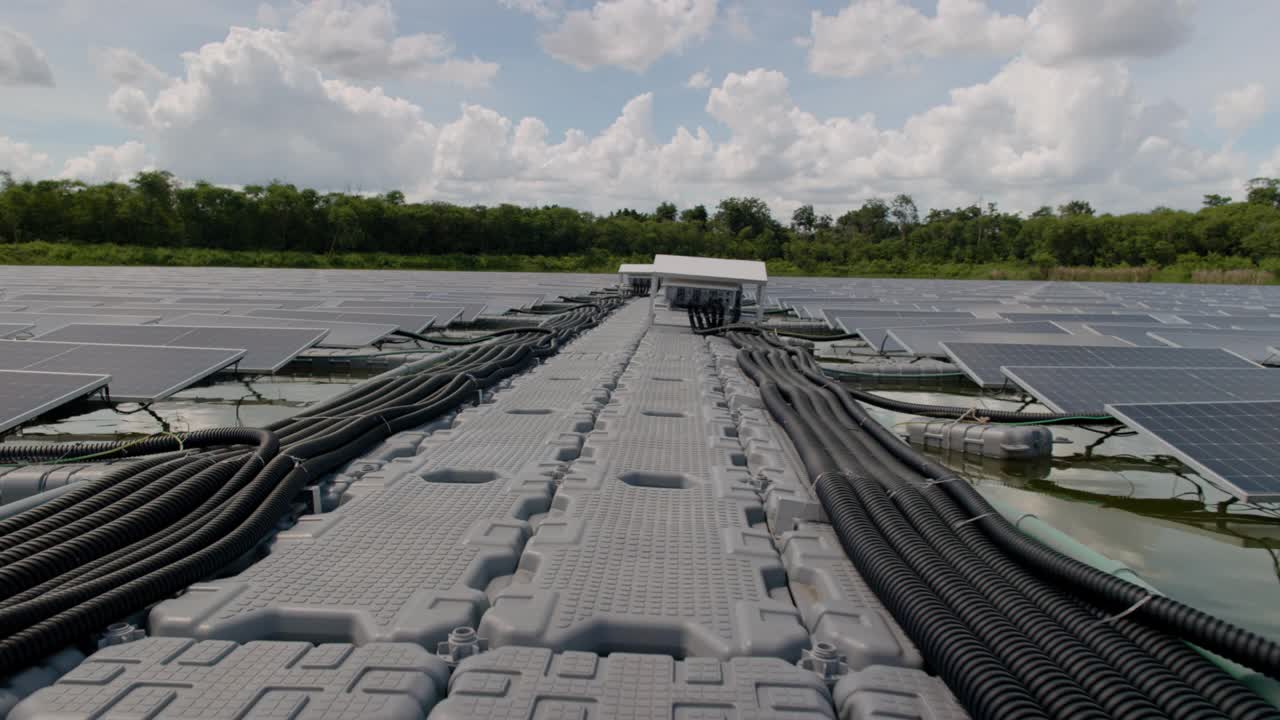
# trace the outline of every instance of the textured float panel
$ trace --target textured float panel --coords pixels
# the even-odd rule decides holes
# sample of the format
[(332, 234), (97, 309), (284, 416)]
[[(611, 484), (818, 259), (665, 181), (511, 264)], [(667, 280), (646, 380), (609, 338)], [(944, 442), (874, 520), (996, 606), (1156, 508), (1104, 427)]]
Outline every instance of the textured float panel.
[(618, 653), (605, 657), (579, 652), (555, 654), (545, 648), (505, 647), (469, 658), (460, 664), (450, 680), (448, 698), (439, 704), (431, 716), (432, 720), (553, 720), (602, 720), (616, 718), (631, 720), (812, 720), (835, 717), (828, 692), (819, 677), (780, 660), (767, 658), (737, 658), (727, 661), (709, 658), (691, 658), (679, 661), (667, 656)]
[[(186, 595), (158, 604), (150, 614), (150, 627), (155, 634), (235, 640), (317, 638), (356, 642), (411, 641), (433, 648), (457, 625), (476, 625), (489, 603), (485, 590), (494, 580), (511, 574), (530, 532), (529, 517), (548, 511), (556, 473), (576, 455), (593, 418), (590, 408), (580, 403), (556, 407), (532, 407), (522, 404), (519, 389), (557, 371), (554, 359), (518, 379), (510, 389), (497, 391), (493, 402), (459, 412), (452, 429), (432, 433), (417, 449), (417, 455), (387, 463), (351, 485), (355, 498), (329, 514), (303, 517), (295, 528), (279, 535), (270, 555), (235, 577), (196, 585)], [(616, 351), (626, 344), (596, 328), (569, 346), (570, 350), (600, 344)], [(611, 378), (585, 376), (577, 379), (578, 397)]]
[(854, 670), (876, 665), (886, 665), (920, 668), (924, 662), (916, 648), (854, 567), (841, 546), (833, 528), (828, 524), (804, 523), (798, 530), (783, 535), (782, 554), (793, 596), (815, 641), (832, 642)]
[[(762, 526), (763, 510), (746, 468), (746, 458), (717, 382), (707, 342), (684, 329), (655, 327), (646, 334), (584, 446), (582, 458), (572, 464), (559, 489), (550, 514), (540, 522), (509, 585), (498, 593), (479, 630), (496, 645), (527, 645), (597, 652), (632, 651), (697, 656), (769, 655), (795, 660), (809, 641), (795, 608), (786, 598), (785, 575), (767, 529)], [(649, 383), (653, 377), (684, 378), (679, 382)]]
[(185, 639), (149, 638), (99, 650), (51, 686), (38, 691), (19, 704), (9, 716), (10, 720), (89, 720), (99, 718), (163, 718), (173, 720), (238, 720), (242, 718), (285, 718), (300, 720), (329, 720), (371, 718), (383, 720), (412, 720), (425, 717), (441, 696), (449, 676), (445, 662), (412, 644), (373, 643), (359, 647), (336, 644), (314, 646), (303, 642), (257, 642), (243, 645), (222, 641), (197, 642)]
[(881, 666), (876, 666), (842, 677), (835, 686), (832, 694), (841, 720), (968, 720), (969, 715), (960, 705), (950, 690), (941, 680), (918, 670)]

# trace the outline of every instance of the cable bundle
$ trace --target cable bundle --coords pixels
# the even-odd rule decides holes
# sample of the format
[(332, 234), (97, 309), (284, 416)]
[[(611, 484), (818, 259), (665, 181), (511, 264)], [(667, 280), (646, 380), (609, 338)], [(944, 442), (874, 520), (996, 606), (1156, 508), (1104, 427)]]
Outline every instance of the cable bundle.
[(266, 427), (217, 429), (115, 442), (0, 445), (0, 463), (137, 458), (46, 503), (0, 521), (0, 675), (17, 671), (46, 655), (219, 572), (269, 538), (302, 489), (393, 434), (425, 424), (556, 351), (567, 339), (598, 323), (619, 301), (609, 297), (557, 314), (537, 327), (496, 333), (491, 344), (465, 348), (363, 384), (320, 405)]
[(1276, 718), (1280, 712), (1187, 645), (1183, 639), (1274, 677), (1280, 672), (1280, 645), (1240, 628), (1061, 555), (1018, 531), (966, 482), (899, 441), (864, 410), (844, 388), (824, 377), (810, 354), (754, 334), (730, 332), (744, 372), (758, 384), (766, 406), (792, 440), (849, 558), (921, 651), (926, 660), (976, 718)]

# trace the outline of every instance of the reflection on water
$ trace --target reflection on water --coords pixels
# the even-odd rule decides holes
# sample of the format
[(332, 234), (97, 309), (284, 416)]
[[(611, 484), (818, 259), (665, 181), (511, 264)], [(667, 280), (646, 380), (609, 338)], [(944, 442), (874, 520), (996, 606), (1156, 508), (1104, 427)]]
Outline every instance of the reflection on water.
[[(1271, 637), (1280, 637), (1280, 507), (1242, 503), (1165, 452), (1162, 446), (1124, 429), (1053, 427), (1057, 441), (1052, 458), (1027, 461), (1002, 461), (960, 454), (929, 451), (930, 455), (965, 477), (989, 497), (1039, 517), (1101, 553), (1129, 565), (1165, 593)], [(855, 386), (883, 395), (916, 402), (1042, 411), (1047, 409), (1014, 394), (992, 396), (971, 385), (913, 385), (862, 382)], [(872, 408), (873, 413), (888, 427), (910, 420), (912, 416)]]
[(233, 426), (258, 427), (292, 415), (306, 407), (334, 396), (378, 372), (344, 372), (331, 374), (219, 375), (207, 383), (187, 388), (165, 399), (145, 406), (133, 403), (122, 403), (112, 406), (99, 403), (79, 403), (23, 428), (20, 436), (42, 440), (73, 440), (112, 439), (121, 434), (145, 435), (160, 432), (176, 432)]

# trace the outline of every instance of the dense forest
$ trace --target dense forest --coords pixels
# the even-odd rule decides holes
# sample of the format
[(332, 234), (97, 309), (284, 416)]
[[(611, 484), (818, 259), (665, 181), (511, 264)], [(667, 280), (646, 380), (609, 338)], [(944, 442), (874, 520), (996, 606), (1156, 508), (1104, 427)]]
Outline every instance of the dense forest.
[(124, 247), (170, 252), (218, 251), (242, 258), (274, 253), (276, 257), (365, 255), (454, 258), (453, 265), (469, 266), (464, 257), (541, 257), (539, 268), (604, 270), (619, 259), (642, 259), (658, 252), (765, 259), (775, 272), (818, 274), (964, 274), (955, 268), (988, 268), (998, 278), (1002, 267), (1046, 273), (1055, 268), (1180, 268), (1253, 271), (1268, 280), (1280, 273), (1280, 179), (1259, 178), (1249, 182), (1239, 200), (1210, 194), (1196, 212), (1159, 207), (1149, 212), (1120, 215), (1097, 214), (1087, 201), (1073, 201), (1056, 208), (1044, 207), (1027, 216), (1001, 211), (995, 203), (922, 212), (909, 195), (870, 200), (836, 217), (801, 206), (786, 223), (757, 198), (727, 198), (712, 209), (664, 202), (651, 210), (624, 209), (603, 216), (564, 207), (462, 206), (445, 203), (408, 203), (401, 192), (373, 195), (319, 192), (278, 182), (235, 189), (203, 183), (182, 184), (167, 172), (142, 172), (127, 183), (88, 184), (65, 180), (20, 181), (0, 172), (0, 261), (19, 262), (26, 256), (12, 248), (68, 244), (79, 250), (56, 257), (71, 260), (92, 257), (93, 250)]

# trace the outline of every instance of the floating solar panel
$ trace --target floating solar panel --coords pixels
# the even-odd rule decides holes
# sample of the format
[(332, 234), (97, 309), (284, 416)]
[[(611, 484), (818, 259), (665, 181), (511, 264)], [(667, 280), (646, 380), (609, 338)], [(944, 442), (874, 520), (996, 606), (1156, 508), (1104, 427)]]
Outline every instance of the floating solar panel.
[(1107, 412), (1130, 427), (1166, 446), (1173, 454), (1206, 478), (1215, 479), (1225, 485), (1225, 489), (1248, 502), (1280, 501), (1280, 444), (1276, 440), (1280, 435), (1280, 401), (1218, 401), (1127, 404), (1111, 404), (1106, 407)]
[(106, 323), (122, 325), (137, 325), (153, 323), (159, 320), (159, 316), (133, 315), (60, 314), (20, 312), (16, 313), (0, 313), (0, 323), (25, 324), (31, 327), (31, 333), (37, 335), (53, 331), (70, 324), (89, 323)]
[(399, 328), (393, 324), (354, 323), (328, 320), (319, 321), (247, 316), (191, 314), (174, 318), (164, 324), (221, 327), (241, 327), (315, 329), (328, 331), (316, 346), (338, 348), (359, 348), (369, 346), (383, 339)]
[(90, 394), (107, 385), (110, 376), (46, 372), (0, 370), (0, 432), (6, 431), (29, 420), (72, 401)]
[(1000, 315), (1012, 321), (1064, 320), (1068, 321), (1091, 322), (1131, 323), (1140, 324), (1146, 322), (1159, 322), (1149, 314), (1117, 314), (1072, 312), (1064, 313), (1045, 312), (1041, 313), (1027, 312), (1002, 313)]
[(1011, 380), (1056, 412), (1091, 415), (1104, 414), (1104, 405), (1116, 403), (1243, 400), (1280, 400), (1280, 372), (1263, 368), (1031, 367), (1003, 367), (1003, 373)]
[(34, 327), (30, 324), (20, 323), (0, 323), (0, 338), (7, 338), (29, 332)]
[(485, 309), (485, 303), (427, 303), (419, 301), (389, 301), (343, 300), (337, 303), (337, 307), (345, 311), (360, 312), (399, 312), (404, 309), (436, 315), (437, 321), (443, 323), (445, 318), (451, 318), (449, 322), (473, 323)]
[(1234, 368), (1258, 368), (1257, 364), (1225, 350), (1142, 347), (1078, 347), (1060, 346), (1050, 347), (1032, 344), (990, 344), (947, 341), (943, 347), (955, 363), (978, 384), (985, 387), (999, 387), (1007, 384), (1001, 366), (1111, 367)]
[(366, 313), (340, 311), (268, 310), (255, 310), (245, 313), (250, 316), (259, 317), (286, 318), (304, 320), (330, 320), (374, 324), (395, 324), (398, 329), (410, 332), (419, 333), (434, 324), (436, 319), (435, 315), (400, 314), (371, 311)]
[(946, 357), (947, 353), (942, 344), (948, 342), (962, 342), (992, 344), (1004, 344), (1008, 343), (1065, 346), (1129, 346), (1125, 341), (1107, 336), (1071, 335), (1059, 327), (1055, 333), (1025, 333), (994, 331), (970, 331), (967, 327), (953, 328), (924, 327), (919, 328), (889, 329), (889, 337), (908, 352), (931, 357)]
[[(1166, 328), (1171, 326), (1163, 324), (1119, 324), (1058, 322), (1057, 324), (1070, 332), (1077, 332), (1090, 333), (1118, 337), (1136, 346), (1145, 347), (1168, 347), (1169, 343), (1163, 342), (1154, 338), (1149, 334), (1160, 328)], [(1178, 329), (1213, 329), (1212, 327), (1197, 325), (1178, 325)]]
[(1221, 331), (1172, 329), (1167, 327), (1148, 332), (1154, 339), (1164, 341), (1173, 346), (1187, 348), (1220, 348), (1229, 350), (1249, 359), (1260, 362), (1271, 355), (1267, 347), (1280, 341), (1280, 330), (1274, 331), (1227, 330)]
[(146, 402), (161, 399), (231, 365), (245, 355), (241, 349), (168, 347), (54, 342), (36, 340), (0, 340), (0, 369), (111, 375), (108, 390), (114, 400)]
[(313, 346), (327, 334), (325, 330), (292, 328), (210, 327), (167, 325), (149, 325), (121, 326), (97, 324), (68, 325), (58, 330), (40, 336), (39, 340), (69, 342), (194, 347), (225, 348), (238, 348), (246, 351), (235, 367), (238, 371), (273, 373), (286, 365), (301, 352)]
[(855, 327), (864, 325), (866, 320), (921, 319), (943, 322), (950, 319), (978, 319), (973, 313), (960, 311), (897, 310), (836, 308), (822, 307), (821, 314), (830, 327)]
[[(861, 320), (857, 326), (850, 326), (842, 322), (838, 323), (843, 331), (856, 333), (871, 346), (881, 351), (898, 351), (902, 349), (888, 337), (888, 330), (894, 328), (929, 327), (937, 327), (941, 321), (933, 319), (912, 319), (887, 318), (876, 320)], [(971, 318), (946, 321), (946, 327), (991, 328), (995, 326), (1011, 325), (1011, 323), (993, 323), (989, 320)]]
[(1068, 331), (1052, 323), (1046, 322), (1021, 323), (997, 322), (978, 320), (972, 322), (962, 321), (949, 321), (945, 324), (932, 323), (925, 325), (912, 325), (865, 329), (859, 327), (859, 332), (866, 341), (874, 347), (883, 351), (904, 351), (905, 349), (890, 336), (889, 332), (903, 329), (921, 329), (950, 330), (962, 328), (967, 333), (980, 333), (987, 332), (1029, 334), (1070, 335)]

